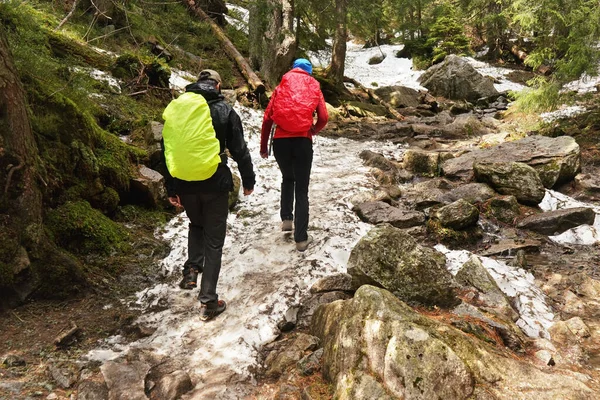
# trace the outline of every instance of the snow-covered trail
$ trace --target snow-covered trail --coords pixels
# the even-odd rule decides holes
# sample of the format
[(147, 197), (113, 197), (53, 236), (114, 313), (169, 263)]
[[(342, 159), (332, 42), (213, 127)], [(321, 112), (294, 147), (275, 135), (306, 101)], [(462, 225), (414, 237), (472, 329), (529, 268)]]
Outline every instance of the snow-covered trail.
[(341, 139), (319, 138), (315, 145), (310, 190), (310, 218), (309, 231), (315, 240), (304, 253), (296, 252), (292, 234), (281, 232), (279, 215), (280, 173), (273, 157), (263, 161), (258, 155), (261, 112), (237, 106), (243, 121), (257, 176), (257, 183), (253, 195), (241, 198), (241, 203), (230, 216), (218, 289), (220, 296), (228, 302), (228, 309), (213, 321), (202, 322), (198, 315), (197, 289), (191, 292), (178, 289), (179, 272), (187, 254), (187, 218), (182, 213), (169, 223), (164, 237), (172, 243), (172, 252), (163, 262), (164, 273), (172, 277), (170, 284), (162, 284), (139, 293), (137, 305), (145, 310), (138, 322), (158, 328), (152, 336), (127, 345), (119, 345), (120, 338), (113, 338), (110, 345), (90, 353), (90, 357), (103, 360), (114, 358), (133, 347), (144, 348), (158, 354), (181, 359), (196, 386), (185, 398), (190, 399), (241, 398), (252, 376), (251, 370), (257, 363), (258, 349), (278, 336), (277, 324), (290, 307), (298, 304), (301, 296), (320, 277), (345, 270), (350, 251), (354, 245), (371, 227), (360, 221), (351, 209), (349, 198), (361, 191), (369, 190), (371, 180), (358, 155), (364, 148), (399, 157), (403, 149), (383, 143), (362, 143)]

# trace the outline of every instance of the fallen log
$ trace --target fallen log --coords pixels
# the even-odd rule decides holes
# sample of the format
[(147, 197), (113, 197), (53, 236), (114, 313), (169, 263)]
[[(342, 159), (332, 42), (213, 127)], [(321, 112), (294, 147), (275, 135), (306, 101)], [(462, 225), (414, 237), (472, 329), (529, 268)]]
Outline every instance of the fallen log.
[(351, 83), (365, 92), (369, 95), (369, 98), (380, 104), (385, 107), (390, 114), (395, 118), (401, 121), (406, 118), (400, 113), (391, 105), (380, 97), (371, 89), (365, 87), (357, 81), (355, 79), (344, 76), (343, 81)]
[(75, 335), (79, 332), (80, 328), (71, 320), (71, 327), (65, 331), (61, 331), (58, 336), (54, 340), (54, 344), (58, 347), (62, 346), (66, 346), (71, 343), (74, 339)]
[[(524, 62), (528, 55), (524, 50), (520, 49), (515, 45), (514, 44), (511, 48), (511, 53), (520, 60)], [(551, 67), (544, 65), (542, 65), (537, 68), (537, 72), (538, 72), (546, 76), (550, 74), (551, 72)]]
[(251, 88), (255, 93), (260, 94), (264, 93), (266, 89), (261, 79), (256, 75), (251, 67), (244, 57), (239, 52), (231, 42), (222, 30), (203, 10), (196, 6), (193, 0), (184, 0), (184, 4), (189, 7), (190, 11), (202, 20), (210, 24), (211, 28), (223, 46), (225, 52), (237, 65), (243, 75), (246, 79)]

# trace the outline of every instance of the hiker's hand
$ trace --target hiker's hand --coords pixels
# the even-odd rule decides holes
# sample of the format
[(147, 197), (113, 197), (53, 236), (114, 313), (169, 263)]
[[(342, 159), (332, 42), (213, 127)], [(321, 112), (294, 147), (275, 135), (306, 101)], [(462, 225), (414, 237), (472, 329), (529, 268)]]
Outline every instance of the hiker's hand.
[(182, 203), (181, 205), (180, 199), (178, 195), (170, 197), (168, 199), (171, 205), (175, 206), (177, 208), (183, 208)]
[(267, 159), (268, 157), (268, 153), (262, 153), (261, 151), (260, 155), (263, 159)]
[(243, 190), (243, 194), (246, 196), (248, 196), (252, 194), (253, 193), (253, 189), (248, 189), (244, 188)]

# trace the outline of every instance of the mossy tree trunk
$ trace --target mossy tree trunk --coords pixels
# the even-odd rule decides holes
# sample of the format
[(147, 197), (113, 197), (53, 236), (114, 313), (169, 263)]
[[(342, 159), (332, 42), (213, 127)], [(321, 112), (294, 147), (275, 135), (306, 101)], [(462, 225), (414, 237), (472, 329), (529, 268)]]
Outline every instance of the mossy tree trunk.
[[(37, 180), (38, 172), (38, 149), (28, 116), (24, 90), (15, 68), (4, 30), (0, 26), (0, 227), (0, 287), (12, 287), (16, 275), (29, 267), (29, 253), (35, 245), (42, 222), (42, 194)], [(3, 294), (10, 292), (5, 289)]]
[(251, 58), (255, 67), (259, 67), (264, 80), (273, 87), (278, 83), (284, 73), (288, 71), (296, 54), (297, 44), (293, 26), (294, 18), (294, 0), (259, 0), (255, 7), (251, 8), (250, 25), (249, 30), (251, 43), (260, 41), (260, 44), (251, 45)]
[(336, 86), (343, 86), (343, 78), (345, 66), (346, 47), (347, 37), (347, 0), (336, 0), (336, 9), (335, 13), (336, 23), (336, 28), (333, 43), (332, 60), (327, 74), (327, 78), (331, 79)]
[(2, 194), (1, 207), (0, 212), (6, 216), (0, 223), (12, 225), (13, 229), (17, 227), (21, 230), (32, 224), (40, 224), (42, 220), (42, 196), (37, 181), (38, 150), (28, 117), (24, 91), (13, 62), (4, 31), (0, 28), (0, 166), (0, 179)]

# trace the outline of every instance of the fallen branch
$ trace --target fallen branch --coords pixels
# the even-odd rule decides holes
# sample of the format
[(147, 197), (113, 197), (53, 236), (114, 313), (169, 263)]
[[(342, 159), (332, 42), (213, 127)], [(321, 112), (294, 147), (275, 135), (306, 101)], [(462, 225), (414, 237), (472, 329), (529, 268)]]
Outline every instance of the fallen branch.
[(182, 0), (186, 6), (190, 6), (190, 11), (198, 17), (209, 24), (215, 35), (222, 45), (225, 52), (238, 66), (241, 72), (246, 79), (251, 88), (255, 93), (260, 94), (264, 93), (266, 89), (261, 79), (256, 75), (251, 67), (244, 57), (239, 52), (227, 37), (222, 30), (204, 11), (188, 0)]
[(11, 165), (9, 167), (10, 169), (7, 176), (6, 185), (5, 183), (4, 193), (7, 194), (9, 189), (13, 173), (18, 170), (22, 168), (24, 166), (24, 162), (22, 158), (18, 155), (13, 155), (18, 159), (19, 163), (16, 167)]
[(392, 116), (397, 119), (401, 121), (405, 119), (405, 117), (397, 111), (394, 107), (377, 95), (376, 95), (374, 91), (365, 87), (357, 81), (355, 79), (344, 76), (343, 81), (351, 83), (362, 90), (368, 94), (371, 99), (385, 107)]
[[(515, 45), (514, 44), (511, 48), (511, 53), (520, 60), (524, 62), (528, 55), (526, 52), (520, 49)], [(551, 67), (545, 65), (541, 65), (537, 68), (537, 72), (538, 72), (544, 75), (549, 75), (551, 72)]]
[(62, 21), (59, 24), (55, 29), (55, 31), (59, 30), (71, 17), (75, 11), (77, 6), (77, 0), (73, 0), (72, 8)]
[(57, 346), (62, 346), (67, 344), (70, 343), (74, 335), (78, 332), (80, 328), (72, 321), (71, 322), (71, 328), (64, 332), (59, 334), (54, 340), (54, 344)]

